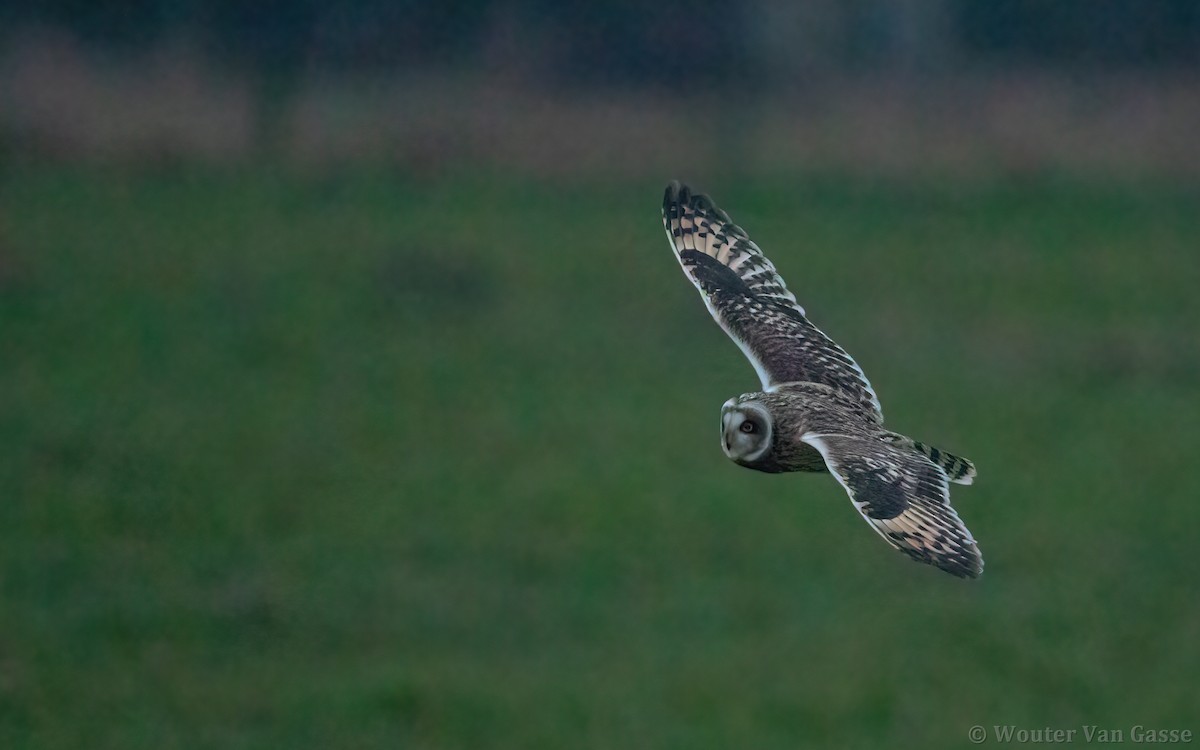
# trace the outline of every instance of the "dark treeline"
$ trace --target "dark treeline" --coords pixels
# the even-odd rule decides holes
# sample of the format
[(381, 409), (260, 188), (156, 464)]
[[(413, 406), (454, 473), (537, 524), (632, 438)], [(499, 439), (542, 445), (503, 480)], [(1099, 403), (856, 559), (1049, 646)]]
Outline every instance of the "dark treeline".
[(604, 0), (586, 3), (551, 0), (155, 0), (44, 0), (34, 3), (0, 2), (0, 21), (10, 31), (33, 23), (66, 29), (88, 44), (115, 53), (134, 52), (173, 40), (186, 40), (227, 65), (277, 72), (316, 67), (359, 71), (408, 67), (497, 67), (561, 83), (668, 84), (685, 72), (692, 80), (777, 72), (812, 71), (862, 72), (918, 69), (933, 72), (969, 66), (1016, 65), (1081, 68), (1194, 66), (1200, 59), (1200, 3), (1195, 0), (821, 0), (763, 0), (734, 4), (703, 0)]

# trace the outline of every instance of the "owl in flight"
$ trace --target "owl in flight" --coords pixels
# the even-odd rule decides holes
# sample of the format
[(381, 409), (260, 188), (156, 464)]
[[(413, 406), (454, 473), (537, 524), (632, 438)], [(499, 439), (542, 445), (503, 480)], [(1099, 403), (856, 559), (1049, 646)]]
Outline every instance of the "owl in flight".
[(831, 472), (866, 521), (886, 542), (915, 560), (933, 565), (959, 577), (976, 578), (984, 566), (977, 543), (949, 503), (949, 483), (971, 484), (977, 471), (970, 461), (884, 428), (880, 402), (862, 370), (842, 348), (813, 325), (770, 261), (742, 229), (706, 195), (693, 194), (688, 187), (673, 181), (664, 192), (663, 220), (670, 244), (686, 276), (695, 284), (711, 315), (747, 356), (761, 380), (762, 390), (728, 399), (721, 410), (721, 446), (726, 455), (740, 466), (771, 473), (798, 471)]

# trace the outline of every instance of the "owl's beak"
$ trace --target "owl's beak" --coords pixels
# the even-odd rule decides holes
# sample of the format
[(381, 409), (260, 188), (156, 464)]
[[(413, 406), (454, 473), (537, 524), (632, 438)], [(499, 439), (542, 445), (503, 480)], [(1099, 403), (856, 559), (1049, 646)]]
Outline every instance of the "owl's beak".
[(737, 426), (736, 422), (740, 423), (741, 419), (737, 419), (740, 415), (726, 408), (722, 414), (721, 444), (724, 452), (727, 456), (731, 455), (732, 449), (732, 445), (730, 439), (730, 434), (735, 430)]

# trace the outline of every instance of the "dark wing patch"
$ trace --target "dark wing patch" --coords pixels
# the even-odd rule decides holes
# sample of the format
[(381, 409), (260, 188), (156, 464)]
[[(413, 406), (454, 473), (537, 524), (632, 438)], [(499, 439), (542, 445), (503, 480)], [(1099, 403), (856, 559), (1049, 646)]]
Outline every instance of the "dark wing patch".
[(811, 323), (771, 263), (749, 236), (705, 195), (694, 195), (687, 187), (674, 182), (665, 191), (663, 210), (664, 226), (681, 267), (699, 291), (712, 316), (745, 353), (766, 388), (792, 382), (816, 382), (843, 391), (879, 424), (883, 419), (879, 401), (864, 373), (845, 351)]
[(859, 510), (871, 520), (884, 520), (894, 518), (904, 512), (908, 505), (908, 496), (901, 482), (890, 481), (888, 470), (883, 468), (872, 468), (860, 462), (843, 462), (841, 472), (847, 484), (856, 488), (856, 497), (863, 499)]
[(867, 436), (828, 435), (808, 433), (800, 438), (820, 452), (831, 472), (848, 493), (854, 505), (873, 528), (890, 544), (915, 560), (933, 565), (959, 577), (976, 578), (983, 570), (983, 560), (974, 538), (950, 505), (948, 480), (944, 471), (925, 456), (908, 447)]

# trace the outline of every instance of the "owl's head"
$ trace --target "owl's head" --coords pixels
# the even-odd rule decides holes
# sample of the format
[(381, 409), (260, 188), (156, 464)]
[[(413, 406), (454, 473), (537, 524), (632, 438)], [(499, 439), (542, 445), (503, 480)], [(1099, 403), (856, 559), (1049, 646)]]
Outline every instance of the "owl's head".
[(761, 464), (769, 458), (774, 438), (773, 418), (766, 404), (753, 398), (737, 397), (729, 399), (723, 406), (721, 413), (722, 449), (729, 458), (739, 464), (756, 468), (755, 464)]

